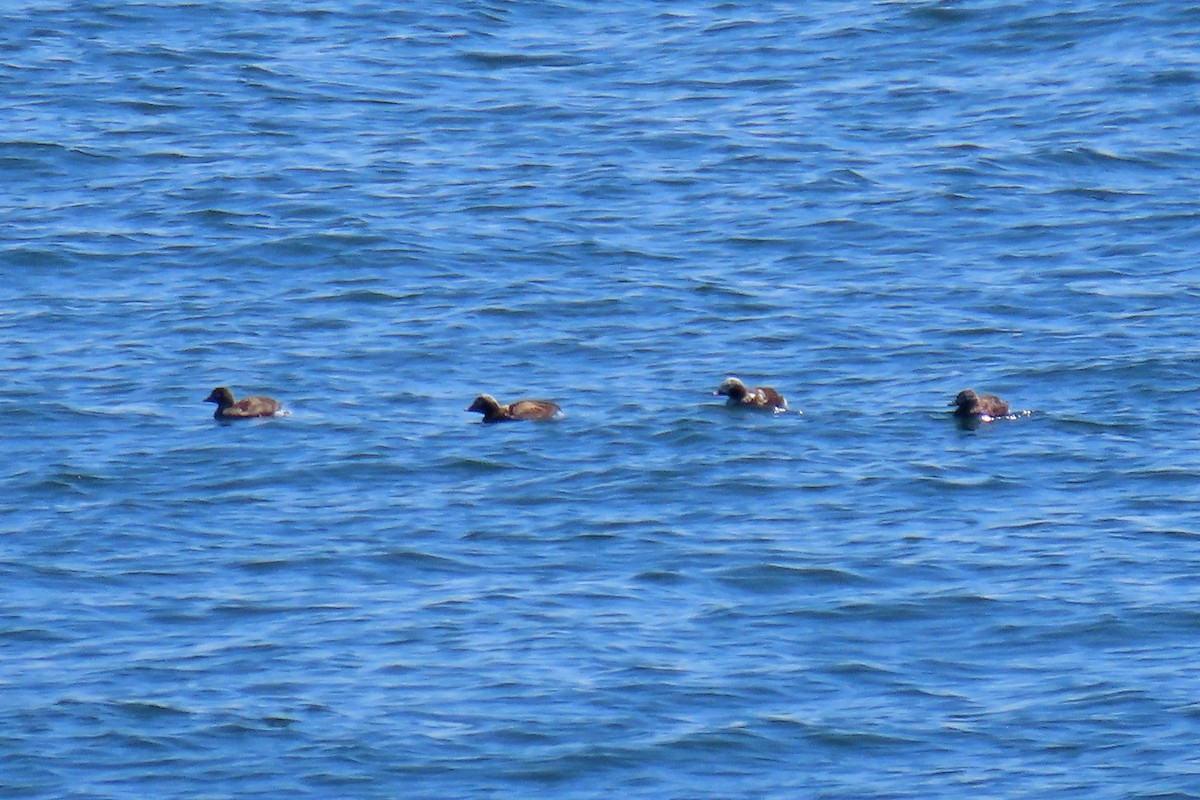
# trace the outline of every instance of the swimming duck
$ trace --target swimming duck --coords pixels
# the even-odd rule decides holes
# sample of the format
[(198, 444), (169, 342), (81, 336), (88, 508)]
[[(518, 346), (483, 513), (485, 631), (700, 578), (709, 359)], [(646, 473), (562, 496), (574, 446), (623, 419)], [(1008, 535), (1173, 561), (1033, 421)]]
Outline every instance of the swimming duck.
[(967, 389), (958, 393), (955, 399), (948, 405), (955, 406), (954, 415), (960, 419), (977, 418), (983, 421), (990, 421), (995, 418), (1008, 415), (1010, 411), (1009, 404), (994, 394), (978, 394), (973, 390)]
[(781, 394), (771, 387), (763, 387), (749, 388), (739, 379), (731, 376), (726, 378), (713, 393), (714, 396), (724, 395), (728, 397), (726, 405), (731, 406), (749, 408), (756, 408), (780, 412), (787, 410), (787, 401)]
[(203, 402), (212, 402), (217, 404), (217, 408), (214, 414), (214, 419), (239, 419), (272, 416), (278, 413), (280, 409), (280, 403), (270, 397), (260, 396), (250, 396), (236, 402), (233, 395), (227, 387), (218, 387), (213, 390)]
[(508, 405), (502, 405), (491, 395), (481, 393), (465, 411), (483, 413), (483, 423), (494, 423), (508, 421), (533, 420), (546, 420), (562, 414), (560, 407), (553, 402), (541, 400), (521, 400)]

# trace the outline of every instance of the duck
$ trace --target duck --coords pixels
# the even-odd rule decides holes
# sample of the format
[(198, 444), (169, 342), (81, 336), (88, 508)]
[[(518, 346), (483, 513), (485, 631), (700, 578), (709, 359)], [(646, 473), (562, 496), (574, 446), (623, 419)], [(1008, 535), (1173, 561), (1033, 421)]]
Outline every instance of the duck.
[(249, 396), (236, 402), (231, 391), (225, 387), (216, 387), (204, 401), (216, 403), (218, 407), (214, 413), (214, 418), (220, 420), (240, 419), (273, 416), (279, 413), (281, 407), (280, 403), (272, 398), (263, 396)]
[(977, 393), (971, 389), (966, 389), (959, 392), (953, 401), (948, 404), (955, 407), (954, 416), (960, 419), (971, 419), (976, 418), (982, 421), (990, 421), (997, 417), (1007, 416), (1010, 412), (1009, 404), (998, 396), (986, 393)]
[(713, 393), (714, 397), (722, 395), (727, 397), (726, 405), (733, 407), (762, 409), (777, 412), (787, 411), (787, 402), (783, 395), (771, 387), (761, 387), (749, 388), (738, 378), (730, 376), (725, 379)]
[(537, 421), (551, 419), (561, 415), (561, 408), (553, 401), (525, 399), (503, 406), (490, 394), (480, 394), (465, 411), (483, 413), (483, 423), (530, 420)]

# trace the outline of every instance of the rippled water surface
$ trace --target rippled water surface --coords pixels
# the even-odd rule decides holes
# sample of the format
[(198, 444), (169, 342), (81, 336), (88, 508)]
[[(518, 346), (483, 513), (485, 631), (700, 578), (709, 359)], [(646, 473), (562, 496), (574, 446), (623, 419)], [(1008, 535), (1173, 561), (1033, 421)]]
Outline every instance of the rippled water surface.
[[(881, 2), (477, 2), (420, 4), (149, 2), (14, 3), (4, 7), (0, 67), (6, 111), (0, 142), (0, 367), (5, 425), (0, 480), (0, 690), (0, 795), (17, 798), (533, 797), (1200, 798), (1200, 443), (1197, 249), (1200, 244), (1200, 11), (1189, 3)], [(560, 422), (487, 426), (463, 410), (478, 393), (556, 399), (567, 413)], [(201, 400), (216, 386), (280, 398), (292, 415), (221, 426)], [(710, 394), (727, 373), (781, 389), (797, 414), (736, 413)], [(945, 404), (965, 387), (999, 393), (1029, 415), (971, 429), (955, 425)]]

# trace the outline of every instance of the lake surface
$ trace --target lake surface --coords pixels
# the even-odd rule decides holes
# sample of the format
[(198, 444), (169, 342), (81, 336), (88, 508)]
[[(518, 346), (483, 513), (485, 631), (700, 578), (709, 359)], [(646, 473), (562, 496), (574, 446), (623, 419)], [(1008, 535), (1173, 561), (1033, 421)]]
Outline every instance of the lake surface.
[[(1200, 798), (1200, 349), (1195, 326), (1200, 292), (1200, 6), (1171, 2), (682, 2), (240, 3), (9, 3), (0, 60), (6, 120), (0, 139), (0, 368), (6, 424), (0, 473), (0, 796), (15, 798), (1137, 798)], [(489, 426), (464, 410), (478, 393), (559, 401), (562, 421)], [(279, 398), (291, 415), (222, 426), (201, 400), (216, 386)], [(1028, 415), (970, 429), (954, 424), (946, 404), (965, 387), (999, 393)], [(738, 413), (710, 394), (727, 374), (783, 391), (793, 414)]]

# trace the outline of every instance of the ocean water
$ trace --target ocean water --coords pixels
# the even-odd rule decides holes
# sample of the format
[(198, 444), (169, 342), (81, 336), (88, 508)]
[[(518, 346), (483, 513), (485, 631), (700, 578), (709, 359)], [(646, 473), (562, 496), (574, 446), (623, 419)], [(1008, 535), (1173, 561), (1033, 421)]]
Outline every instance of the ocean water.
[[(0, 137), (0, 376), (3, 380), (0, 486), (0, 796), (7, 798), (729, 798), (1200, 798), (1200, 344), (1196, 339), (1200, 237), (1200, 6), (1174, 2), (577, 2), (570, 0), (414, 4), (148, 1), (5, 4), (0, 59), (6, 121)], [(557, 400), (567, 415), (557, 423), (487, 426), (463, 410), (478, 393)], [(215, 386), (280, 398), (291, 415), (222, 426), (201, 399)], [(793, 414), (730, 411), (710, 392), (728, 373), (782, 390)], [(1028, 416), (963, 429), (946, 406), (965, 387), (1000, 393)]]

